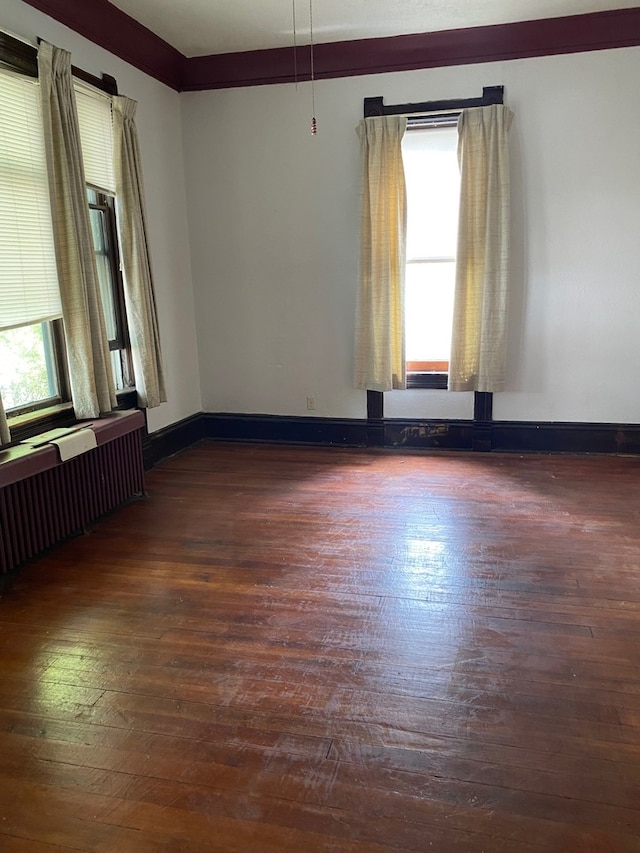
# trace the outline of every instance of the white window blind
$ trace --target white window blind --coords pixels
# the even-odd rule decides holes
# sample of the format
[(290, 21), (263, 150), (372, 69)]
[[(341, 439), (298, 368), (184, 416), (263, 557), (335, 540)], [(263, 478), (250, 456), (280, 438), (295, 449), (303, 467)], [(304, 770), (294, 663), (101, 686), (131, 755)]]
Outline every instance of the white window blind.
[(0, 68), (0, 329), (15, 328), (61, 317), (61, 309), (54, 249), (38, 85), (33, 79)]
[(115, 194), (115, 180), (113, 160), (113, 131), (111, 101), (110, 97), (77, 80), (74, 84), (86, 182), (109, 193)]

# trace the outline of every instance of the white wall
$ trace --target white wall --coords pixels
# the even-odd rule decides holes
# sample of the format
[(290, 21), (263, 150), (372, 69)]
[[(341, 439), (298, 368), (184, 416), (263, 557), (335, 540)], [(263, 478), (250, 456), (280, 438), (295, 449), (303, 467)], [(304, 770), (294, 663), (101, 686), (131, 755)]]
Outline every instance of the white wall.
[(358, 158), (352, 108), (357, 116), (358, 105), (336, 98), (329, 111), (325, 104), (328, 85), (318, 95), (319, 136), (312, 138), (309, 131), (311, 112), (308, 86), (273, 86), (183, 95), (187, 192), (196, 303), (204, 409), (210, 411), (260, 412), (282, 414), (306, 414), (306, 396), (317, 397), (317, 415), (362, 416), (365, 394), (351, 389), (354, 282), (357, 270), (357, 243), (351, 239), (357, 214)]
[[(317, 396), (317, 414), (338, 417), (365, 417), (366, 393), (352, 389), (351, 365), (358, 254), (358, 148), (355, 130), (365, 96), (383, 95), (387, 103), (476, 96), (485, 85), (505, 84), (507, 102), (517, 115), (512, 131), (513, 185), (513, 289), (510, 325), (508, 391), (494, 396), (495, 419), (640, 422), (640, 395), (636, 392), (640, 350), (640, 256), (637, 233), (640, 216), (640, 114), (633, 107), (640, 70), (640, 48), (317, 82), (316, 89), (317, 138), (309, 136), (310, 85), (281, 85), (186, 94), (182, 95), (187, 194), (204, 409), (212, 411), (306, 414), (306, 396)], [(399, 417), (471, 417), (472, 395), (439, 391), (416, 391), (385, 394), (385, 415)]]
[[(0, 27), (32, 40), (40, 36), (72, 51), (74, 62), (92, 72), (114, 74), (122, 92), (139, 101), (138, 124), (143, 155), (154, 271), (170, 402), (148, 414), (152, 431), (201, 410), (307, 415), (306, 396), (315, 396), (319, 416), (365, 417), (366, 394), (352, 388), (351, 373), (358, 258), (359, 151), (355, 131), (365, 96), (383, 95), (388, 103), (478, 95), (484, 85), (505, 84), (507, 101), (517, 116), (512, 129), (513, 183), (513, 289), (510, 324), (508, 390), (493, 397), (496, 419), (640, 422), (640, 396), (636, 391), (640, 344), (636, 319), (640, 314), (640, 251), (636, 250), (640, 205), (640, 113), (635, 109), (635, 81), (640, 77), (640, 48), (325, 81), (316, 83), (317, 138), (308, 133), (311, 109), (309, 84), (178, 94), (19, 0), (2, 0)], [(469, 418), (472, 412), (472, 395), (435, 390), (386, 393), (385, 412), (390, 417)]]
[(154, 431), (201, 410), (192, 283), (187, 228), (181, 125), (180, 95), (19, 0), (2, 0), (0, 11), (0, 27), (34, 43), (38, 36), (71, 51), (74, 64), (96, 75), (107, 73), (117, 78), (120, 92), (138, 101), (136, 120), (139, 134), (143, 164), (153, 268), (167, 386), (168, 403), (149, 411), (149, 430)]

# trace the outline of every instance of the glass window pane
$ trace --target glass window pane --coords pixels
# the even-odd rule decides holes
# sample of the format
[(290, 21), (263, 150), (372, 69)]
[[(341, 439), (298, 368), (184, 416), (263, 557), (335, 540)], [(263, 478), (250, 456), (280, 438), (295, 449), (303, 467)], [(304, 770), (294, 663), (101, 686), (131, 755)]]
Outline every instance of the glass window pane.
[(122, 360), (122, 354), (120, 350), (114, 350), (110, 352), (111, 358), (111, 363), (115, 386), (117, 391), (123, 390), (126, 386), (126, 385), (123, 373)]
[(408, 131), (403, 138), (402, 148), (407, 190), (407, 259), (443, 257), (454, 258), (456, 253), (460, 179), (457, 158), (457, 127), (446, 127)]
[(89, 212), (94, 250), (95, 252), (106, 253), (106, 244), (103, 221), (104, 213), (99, 209), (90, 208)]
[(0, 388), (5, 408), (10, 409), (26, 406), (58, 396), (58, 391), (52, 346), (47, 330), (47, 323), (0, 331)]
[(90, 209), (90, 219), (101, 299), (103, 307), (106, 330), (109, 341), (114, 341), (118, 336), (115, 305), (114, 300), (114, 285), (112, 277), (112, 270), (109, 257), (106, 233), (106, 227), (104, 211), (97, 209)]
[(455, 278), (455, 261), (454, 262), (407, 264), (405, 290), (405, 303), (406, 361), (449, 361), (450, 352)]

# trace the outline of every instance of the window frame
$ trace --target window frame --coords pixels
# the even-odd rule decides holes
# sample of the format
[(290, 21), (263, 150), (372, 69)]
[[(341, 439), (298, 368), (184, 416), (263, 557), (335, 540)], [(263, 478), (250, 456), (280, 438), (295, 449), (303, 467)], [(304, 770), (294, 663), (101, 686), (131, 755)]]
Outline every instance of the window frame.
[[(448, 389), (448, 361), (445, 368), (436, 366), (440, 362), (422, 363), (424, 367), (412, 370), (408, 366), (414, 362), (405, 361), (406, 389), (421, 389), (444, 390)], [(452, 111), (448, 110), (444, 112), (436, 111), (430, 116), (421, 115), (415, 118), (408, 117), (407, 128), (408, 133), (414, 130), (456, 126), (461, 110)], [(442, 258), (414, 259), (406, 261), (406, 265), (413, 263), (435, 263), (443, 261), (450, 262), (455, 262), (455, 258), (441, 257)]]
[[(67, 362), (63, 319), (47, 321), (53, 347), (54, 365), (57, 375), (59, 395), (6, 411), (13, 444), (45, 430), (60, 426), (67, 426), (77, 422), (71, 400), (71, 388)], [(37, 47), (0, 30), (0, 65), (26, 76), (38, 78)], [(111, 75), (103, 74), (100, 78), (72, 65), (72, 72), (74, 76), (107, 94), (113, 96), (118, 94), (117, 81)], [(119, 408), (135, 406), (137, 402), (135, 390), (133, 386), (118, 392)], [(132, 363), (128, 335), (125, 331), (126, 347), (122, 349), (127, 354), (129, 370), (128, 376), (133, 378)], [(115, 218), (109, 224), (111, 244), (117, 248), (117, 234), (115, 230)], [(116, 281), (122, 282), (118, 263)], [(118, 301), (118, 311), (122, 310), (123, 302)], [(121, 329), (127, 329), (125, 324)]]
[(48, 375), (52, 374), (58, 393), (54, 395), (29, 402), (19, 406), (6, 408), (6, 413), (9, 424), (18, 419), (24, 420), (26, 416), (35, 416), (39, 411), (61, 405), (70, 404), (71, 396), (64, 335), (63, 320), (60, 318), (32, 324), (36, 326), (40, 325), (43, 330), (43, 341), (45, 349), (45, 359)]
[(115, 198), (100, 188), (88, 184), (86, 188), (96, 194), (96, 203), (87, 199), (89, 210), (97, 210), (103, 213), (104, 220), (108, 263), (111, 275), (111, 289), (114, 311), (114, 316), (117, 333), (115, 339), (109, 339), (109, 347), (111, 351), (128, 348), (130, 344), (129, 339), (124, 298), (124, 286), (120, 266), (117, 233), (115, 206)]
[[(53, 396), (32, 401), (6, 410), (7, 419), (12, 435), (12, 442), (20, 440), (50, 424), (58, 425), (60, 419), (67, 421), (72, 410), (70, 380), (69, 376), (62, 318), (40, 322), (43, 329), (43, 340), (46, 336), (46, 349), (50, 354), (50, 358), (45, 354), (48, 374), (51, 365), (58, 393)], [(0, 32), (0, 65), (20, 75), (34, 79), (38, 78), (37, 51), (33, 46), (23, 42), (5, 33)]]
[[(407, 115), (409, 125), (424, 125), (446, 121), (453, 123), (464, 109), (504, 103), (504, 86), (483, 87), (482, 97), (390, 105), (385, 105), (383, 96), (364, 98), (364, 118), (393, 115)], [(406, 389), (448, 389), (448, 372), (434, 371), (406, 371)], [(378, 393), (382, 396), (382, 392), (371, 392)]]
[(108, 340), (110, 353), (118, 352), (125, 387), (117, 391), (118, 398), (135, 391), (134, 374), (124, 292), (124, 284), (121, 268), (117, 230), (115, 197), (104, 190), (87, 183), (87, 189), (96, 195), (96, 203), (86, 198), (89, 210), (98, 210), (104, 214), (105, 233), (107, 249), (106, 254), (111, 275), (111, 292), (117, 333), (115, 338)]

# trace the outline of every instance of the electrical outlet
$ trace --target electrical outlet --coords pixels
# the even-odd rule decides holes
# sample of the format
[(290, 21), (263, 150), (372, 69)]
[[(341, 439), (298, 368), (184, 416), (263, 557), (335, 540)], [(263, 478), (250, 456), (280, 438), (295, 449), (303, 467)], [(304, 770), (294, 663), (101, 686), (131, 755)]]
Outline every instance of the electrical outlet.
[(307, 410), (312, 411), (316, 410), (316, 401), (314, 396), (307, 396), (306, 400), (306, 404)]

